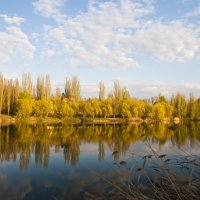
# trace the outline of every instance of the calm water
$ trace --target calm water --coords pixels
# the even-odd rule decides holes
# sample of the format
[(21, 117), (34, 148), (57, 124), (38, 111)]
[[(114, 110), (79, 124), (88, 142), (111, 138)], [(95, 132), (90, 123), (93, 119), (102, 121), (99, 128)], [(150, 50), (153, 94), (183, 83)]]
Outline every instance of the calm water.
[[(83, 199), (85, 194), (88, 193), (98, 196), (104, 195), (110, 191), (113, 183), (119, 185), (131, 181), (135, 184), (140, 183), (146, 183), (143, 176), (138, 177), (141, 167), (145, 168), (146, 173), (151, 177), (156, 171), (155, 166), (161, 159), (165, 162), (170, 162), (169, 166), (175, 171), (180, 172), (177, 166), (178, 159), (184, 158), (189, 154), (198, 159), (200, 154), (200, 123), (190, 123), (186, 124), (172, 126), (160, 124), (156, 125), (92, 125), (88, 126), (34, 125), (4, 126), (0, 127), (0, 200), (10, 200), (15, 199), (20, 200), (65, 199)], [(150, 159), (146, 160), (144, 155), (153, 155)], [(176, 159), (176, 165), (169, 161)], [(158, 158), (161, 154), (167, 154), (162, 156)], [(187, 173), (182, 171), (181, 173)]]

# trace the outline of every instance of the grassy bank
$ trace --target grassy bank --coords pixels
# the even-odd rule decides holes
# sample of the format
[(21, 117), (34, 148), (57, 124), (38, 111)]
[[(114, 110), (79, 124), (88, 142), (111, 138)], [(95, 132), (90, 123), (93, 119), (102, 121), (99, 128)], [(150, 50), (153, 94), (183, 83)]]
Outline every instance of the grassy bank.
[[(125, 123), (132, 124), (149, 123), (153, 123), (157, 122), (157, 121), (153, 119), (131, 118), (99, 118), (83, 117), (77, 118), (79, 117), (67, 117), (60, 119), (59, 118), (47, 117), (43, 118), (39, 117), (19, 118), (20, 117), (5, 115), (1, 115), (0, 120), (0, 124), (7, 124), (26, 123), (30, 124), (39, 123), (55, 123), (74, 124), (78, 124), (82, 123), (91, 124), (121, 124)], [(166, 118), (162, 120), (159, 120), (159, 122), (164, 122), (162, 123), (168, 124), (172, 122), (176, 124), (180, 123), (180, 119), (179, 118), (169, 119)]]
[[(100, 118), (94, 117), (96, 118), (88, 117), (68, 117), (62, 118), (44, 117), (46, 118), (36, 117), (20, 118), (16, 116), (5, 115), (1, 115), (0, 118), (0, 124), (11, 124), (23, 122), (28, 123), (66, 123), (77, 124), (82, 123), (93, 124), (97, 123), (98, 124), (105, 124), (103, 123), (112, 124), (118, 124), (127, 123), (134, 124), (147, 123), (158, 122), (157, 120), (146, 118), (147, 119), (137, 118), (122, 118), (118, 117), (112, 118)], [(163, 120), (159, 120), (159, 122), (162, 122), (166, 124), (173, 122), (176, 124), (180, 123), (180, 118), (176, 118), (178, 117), (172, 119), (164, 118)]]
[(1, 115), (0, 119), (0, 123), (3, 124), (9, 124), (20, 123), (20, 122), (24, 123), (28, 123), (32, 124), (37, 123), (58, 123), (73, 124), (77, 124), (82, 123), (91, 124), (95, 123), (99, 124), (103, 123), (102, 124), (106, 123), (111, 124), (120, 123), (118, 124), (125, 123), (141, 123), (146, 121), (139, 118), (94, 118), (88, 117), (82, 118), (84, 117), (79, 118), (73, 117), (72, 118), (68, 117), (62, 118), (63, 119), (48, 117), (42, 118), (38, 117), (20, 118), (19, 118), (15, 116)]

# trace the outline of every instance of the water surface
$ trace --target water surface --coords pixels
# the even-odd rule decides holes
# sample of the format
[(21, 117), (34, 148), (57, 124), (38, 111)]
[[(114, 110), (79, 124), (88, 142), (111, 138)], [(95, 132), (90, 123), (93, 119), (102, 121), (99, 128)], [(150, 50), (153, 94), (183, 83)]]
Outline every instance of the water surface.
[[(181, 171), (177, 164), (180, 159), (185, 158), (189, 155), (195, 159), (199, 159), (200, 151), (200, 123), (183, 123), (185, 124), (173, 125), (155, 124), (147, 125), (67, 125), (28, 125), (24, 124), (15, 126), (2, 126), (0, 129), (0, 199), (6, 200), (15, 199), (19, 200), (64, 199), (84, 199), (85, 194), (93, 194), (96, 196), (105, 196), (112, 190), (113, 184), (119, 185), (124, 184), (130, 181), (135, 184), (139, 183), (143, 184), (147, 183), (145, 177), (140, 174), (144, 167), (146, 173), (150, 178), (155, 173), (159, 173), (159, 167), (157, 170), (155, 165), (159, 165), (160, 160), (168, 164), (172, 169), (178, 173), (190, 174), (190, 169), (183, 168)], [(176, 160), (177, 162), (170, 162), (170, 160)]]

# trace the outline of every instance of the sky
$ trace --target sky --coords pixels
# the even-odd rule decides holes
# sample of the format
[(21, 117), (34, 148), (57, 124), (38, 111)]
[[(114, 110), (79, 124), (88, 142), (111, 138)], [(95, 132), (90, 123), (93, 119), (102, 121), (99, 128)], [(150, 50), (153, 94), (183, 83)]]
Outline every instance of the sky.
[(80, 80), (82, 97), (98, 97), (98, 85), (101, 80), (105, 83), (107, 93), (111, 91), (115, 80), (119, 80), (122, 87), (126, 87), (130, 92), (133, 97), (146, 98), (160, 94), (169, 96), (173, 93), (180, 92), (186, 95), (193, 93), (196, 97), (200, 97), (200, 0), (79, 0), (0, 0), (0, 70), (6, 78), (16, 78), (21, 79), (22, 73), (30, 73), (35, 83), (38, 75), (50, 74), (52, 85), (52, 93), (56, 87), (64, 88), (65, 79), (76, 75)]

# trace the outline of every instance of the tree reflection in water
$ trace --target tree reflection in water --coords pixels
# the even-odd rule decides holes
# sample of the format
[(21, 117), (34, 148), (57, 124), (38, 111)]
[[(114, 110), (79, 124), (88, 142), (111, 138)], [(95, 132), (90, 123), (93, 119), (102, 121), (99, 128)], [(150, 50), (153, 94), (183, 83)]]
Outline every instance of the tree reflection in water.
[(4, 126), (0, 128), (0, 161), (16, 161), (17, 157), (19, 157), (20, 169), (27, 169), (33, 155), (35, 159), (35, 164), (38, 168), (42, 166), (47, 167), (49, 162), (51, 149), (54, 149), (55, 153), (63, 151), (64, 163), (69, 163), (72, 165), (76, 165), (79, 161), (81, 144), (88, 143), (92, 143), (97, 144), (99, 153), (98, 154), (98, 159), (102, 160), (106, 157), (105, 145), (110, 148), (110, 152), (115, 152), (113, 155), (113, 159), (117, 161), (129, 151), (131, 144), (140, 141), (149, 141), (153, 144), (154, 143), (159, 144), (160, 146), (164, 145), (167, 141), (171, 141), (171, 143), (179, 148), (185, 145), (188, 139), (192, 147), (195, 143), (195, 141), (200, 141), (200, 124), (196, 123), (182, 123), (184, 124), (170, 126), (165, 124), (132, 125), (65, 125), (67, 126), (59, 125), (34, 125), (20, 124), (16, 126)]

